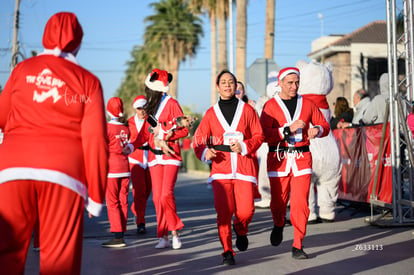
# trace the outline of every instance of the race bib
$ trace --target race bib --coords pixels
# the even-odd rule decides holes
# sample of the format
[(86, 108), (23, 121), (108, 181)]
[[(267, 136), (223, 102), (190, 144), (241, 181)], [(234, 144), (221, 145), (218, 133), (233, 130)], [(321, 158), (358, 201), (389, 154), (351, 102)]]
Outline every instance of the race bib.
[(243, 133), (237, 131), (235, 132), (227, 132), (223, 134), (223, 144), (226, 145), (230, 145), (238, 142), (242, 142), (244, 138)]

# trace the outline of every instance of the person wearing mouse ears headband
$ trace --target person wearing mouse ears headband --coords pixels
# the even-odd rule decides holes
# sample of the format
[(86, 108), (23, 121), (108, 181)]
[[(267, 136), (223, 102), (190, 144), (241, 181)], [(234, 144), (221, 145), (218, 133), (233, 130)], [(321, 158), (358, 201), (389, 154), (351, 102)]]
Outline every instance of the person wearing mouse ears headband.
[(313, 102), (297, 94), (300, 78), (300, 70), (295, 67), (288, 67), (280, 70), (278, 76), (278, 85), (282, 90), (266, 103), (260, 116), (260, 120), (269, 148), (267, 167), (271, 190), (271, 200), (270, 205), (274, 226), (270, 236), (270, 241), (273, 246), (279, 246), (283, 239), (283, 232), (285, 221), (287, 205), (290, 199), (290, 216), (294, 231), (292, 250), (292, 257), (296, 259), (307, 259), (308, 255), (303, 251), (302, 242), (306, 232), (306, 228), (309, 214), (308, 199), (312, 170), (312, 157), (309, 149), (310, 139), (327, 136), (330, 128), (323, 115)]
[[(147, 102), (144, 106), (147, 115), (152, 117), (156, 125), (150, 127), (150, 131), (146, 131), (147, 133), (149, 149), (148, 160), (148, 164), (151, 176), (153, 200), (157, 216), (157, 233), (158, 243), (154, 248), (161, 249), (171, 247), (174, 249), (180, 249), (182, 245), (178, 232), (185, 226), (177, 214), (174, 193), (174, 189), (178, 173), (182, 163), (181, 151), (179, 143), (179, 139), (185, 137), (189, 134), (189, 130), (185, 127), (177, 127), (170, 131), (171, 122), (177, 118), (184, 116), (178, 101), (168, 95), (169, 85), (173, 79), (172, 74), (164, 70), (155, 68), (147, 76), (145, 80), (145, 90)], [(131, 147), (137, 147), (142, 146), (145, 139), (145, 134), (132, 142)], [(163, 150), (167, 149), (159, 147), (155, 144), (160, 140), (165, 142), (168, 147), (168, 153)], [(169, 237), (170, 230), (172, 238), (170, 244)]]

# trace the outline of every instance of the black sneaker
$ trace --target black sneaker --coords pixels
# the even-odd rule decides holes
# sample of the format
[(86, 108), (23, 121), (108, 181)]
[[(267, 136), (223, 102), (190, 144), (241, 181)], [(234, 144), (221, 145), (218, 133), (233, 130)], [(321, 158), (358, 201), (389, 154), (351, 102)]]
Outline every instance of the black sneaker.
[(113, 239), (107, 242), (102, 243), (101, 246), (103, 247), (114, 248), (125, 247), (126, 245), (126, 244), (123, 238), (119, 239)]
[(223, 254), (223, 259), (222, 264), (225, 265), (235, 265), (235, 260), (232, 252), (230, 251), (228, 251)]
[(274, 246), (279, 246), (283, 239), (283, 231), (284, 227), (279, 227), (274, 225), (274, 227), (271, 233), (270, 240), (271, 244)]
[(236, 230), (235, 229), (234, 225), (233, 224), (233, 229), (235, 233), (237, 238), (236, 241), (236, 247), (237, 247), (239, 251), (243, 251), (247, 250), (249, 242), (247, 237), (245, 234), (244, 236), (238, 235)]
[(296, 259), (308, 259), (308, 255), (303, 251), (303, 248), (299, 249), (298, 249), (294, 247), (292, 247), (292, 257)]
[(145, 234), (146, 232), (145, 224), (144, 223), (140, 223), (137, 227), (137, 234)]

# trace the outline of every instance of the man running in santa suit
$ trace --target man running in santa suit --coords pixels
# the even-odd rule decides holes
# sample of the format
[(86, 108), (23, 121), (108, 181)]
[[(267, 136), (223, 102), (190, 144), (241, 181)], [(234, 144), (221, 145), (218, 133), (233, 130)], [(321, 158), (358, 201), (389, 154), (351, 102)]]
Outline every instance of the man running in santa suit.
[(308, 255), (303, 251), (302, 242), (306, 232), (306, 228), (309, 212), (308, 199), (312, 170), (312, 158), (309, 148), (309, 139), (326, 136), (330, 130), (329, 125), (322, 114), (314, 103), (297, 94), (299, 86), (300, 74), (298, 69), (294, 67), (288, 67), (280, 70), (278, 77), (278, 84), (281, 88), (281, 92), (277, 94), (265, 104), (260, 119), (266, 141), (269, 145), (267, 166), (271, 189), (271, 201), (270, 206), (274, 224), (270, 239), (272, 245), (277, 246), (282, 243), (287, 204), (290, 198), (290, 215), (292, 224), (294, 228), (294, 237), (292, 249), (292, 257), (296, 259), (307, 259)]
[(80, 274), (81, 267), (84, 212), (85, 206), (90, 215), (98, 216), (102, 210), (106, 186), (108, 159), (108, 148), (104, 102), (102, 89), (98, 78), (77, 64), (75, 56), (79, 49), (83, 34), (81, 26), (73, 13), (63, 12), (52, 16), (46, 24), (42, 42), (46, 50), (39, 55), (20, 62), (13, 71), (0, 96), (0, 126), (4, 131), (4, 141), (0, 148), (0, 274), (24, 274), (26, 257), (36, 219), (39, 221), (40, 263), (40, 274)]
[[(142, 234), (146, 233), (145, 220), (145, 216), (147, 201), (151, 192), (151, 179), (148, 164), (148, 154), (149, 146), (147, 142), (144, 145), (135, 149), (128, 157), (133, 189), (133, 202), (131, 208), (132, 211), (136, 217), (137, 233)], [(144, 107), (147, 102), (146, 96), (138, 95), (133, 102), (133, 107), (136, 112), (135, 115), (128, 119), (128, 125), (131, 135), (130, 140), (135, 140), (139, 134), (143, 135), (143, 132), (148, 130), (150, 125), (145, 120), (147, 116)]]

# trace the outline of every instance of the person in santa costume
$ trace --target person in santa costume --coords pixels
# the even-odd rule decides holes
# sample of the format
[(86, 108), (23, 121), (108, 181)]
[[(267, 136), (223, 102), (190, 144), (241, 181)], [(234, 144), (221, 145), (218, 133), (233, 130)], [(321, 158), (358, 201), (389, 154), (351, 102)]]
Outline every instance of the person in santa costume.
[(98, 216), (101, 212), (105, 195), (108, 160), (108, 144), (106, 132), (106, 121), (102, 87), (98, 78), (78, 64), (75, 57), (79, 49), (84, 34), (75, 14), (61, 11), (48, 20), (44, 31), (43, 40), (44, 51), (37, 56), (22, 61), (14, 69), (0, 96), (0, 126), (4, 131), (4, 139), (0, 149), (0, 274), (24, 274), (26, 257), (36, 219), (39, 219), (40, 274), (80, 274), (81, 267), (84, 212), (85, 206), (90, 216)]
[[(133, 201), (131, 208), (132, 211), (136, 217), (137, 233), (142, 234), (146, 233), (145, 220), (145, 216), (147, 201), (151, 193), (151, 179), (148, 164), (148, 155), (149, 147), (147, 142), (142, 146), (136, 148), (128, 157), (132, 183)], [(128, 119), (128, 125), (130, 132), (130, 139), (134, 141), (141, 132), (148, 131), (149, 125), (146, 121), (146, 113), (144, 107), (147, 102), (146, 96), (138, 95), (134, 100), (132, 105), (136, 113), (135, 115)]]
[(235, 253), (232, 247), (232, 234), (231, 223), (234, 214), (233, 226), (236, 236), (236, 247), (241, 251), (245, 251), (248, 247), (248, 226), (254, 215), (254, 187), (257, 183), (258, 165), (256, 155), (256, 151), (262, 143), (264, 138), (257, 114), (253, 107), (239, 99), (235, 96), (237, 81), (235, 76), (231, 72), (224, 70), (218, 76), (216, 82), (220, 97), (219, 101), (206, 112), (193, 137), (193, 148), (197, 157), (203, 162), (212, 161), (212, 166), (209, 181), (212, 185), (214, 196), (214, 203), (217, 214), (217, 221), (219, 237), (224, 251), (222, 255), (224, 265), (235, 265)]
[(155, 124), (151, 125), (149, 134), (138, 135), (135, 140), (131, 140), (130, 146), (130, 150), (142, 146), (144, 142), (148, 141), (150, 151), (148, 157), (148, 163), (152, 184), (153, 200), (157, 217), (157, 236), (159, 240), (155, 248), (159, 249), (171, 247), (168, 237), (168, 232), (171, 231), (173, 249), (180, 249), (182, 245), (178, 232), (185, 226), (177, 215), (174, 189), (182, 159), (180, 150), (179, 139), (187, 136), (189, 132), (187, 128), (178, 126), (176, 122), (178, 118), (183, 117), (183, 112), (178, 102), (167, 94), (169, 90), (169, 84), (174, 77), (166, 71), (155, 68), (147, 77), (145, 81), (146, 88), (145, 91), (148, 102), (145, 107), (148, 116), (152, 116)]
[(108, 100), (107, 106), (107, 110), (110, 120), (107, 124), (107, 132), (109, 143), (108, 176), (106, 194), (106, 201), (108, 217), (110, 225), (110, 232), (114, 233), (114, 238), (106, 242), (102, 243), (102, 247), (122, 247), (126, 246), (124, 239), (124, 232), (126, 231), (128, 208), (128, 203), (129, 181), (130, 175), (128, 157), (124, 152), (124, 148), (128, 143), (130, 134), (129, 129), (124, 123), (119, 120), (123, 118), (123, 101), (118, 97), (113, 97)]
[(270, 239), (272, 246), (278, 246), (282, 241), (287, 206), (290, 197), (290, 216), (294, 231), (294, 238), (292, 248), (292, 257), (296, 259), (304, 259), (308, 258), (307, 254), (303, 251), (302, 242), (305, 235), (309, 212), (308, 199), (312, 170), (312, 156), (309, 150), (310, 139), (327, 136), (330, 128), (323, 115), (313, 102), (297, 94), (300, 76), (299, 70), (295, 67), (288, 67), (279, 71), (278, 83), (282, 90), (266, 103), (260, 116), (260, 120), (269, 148), (267, 167), (271, 190), (271, 200), (270, 207), (274, 224)]

